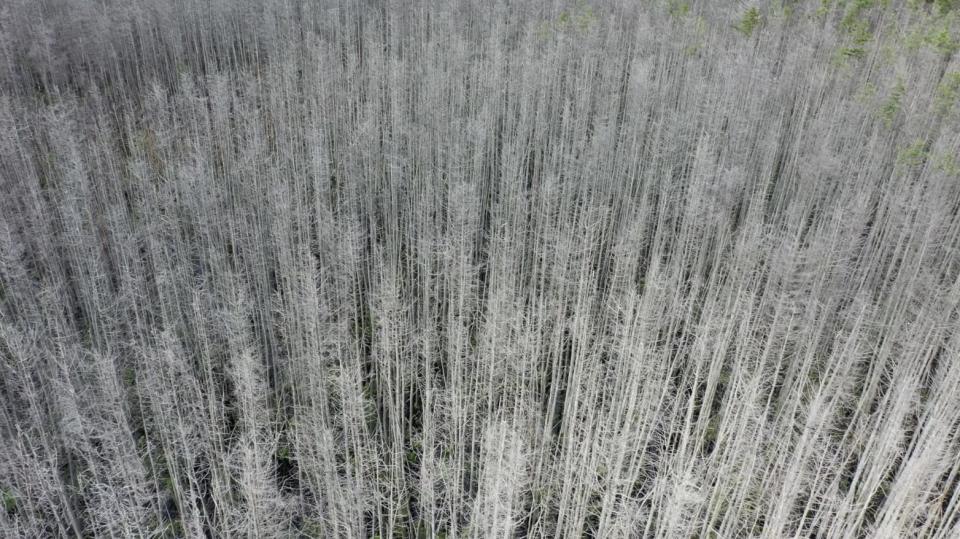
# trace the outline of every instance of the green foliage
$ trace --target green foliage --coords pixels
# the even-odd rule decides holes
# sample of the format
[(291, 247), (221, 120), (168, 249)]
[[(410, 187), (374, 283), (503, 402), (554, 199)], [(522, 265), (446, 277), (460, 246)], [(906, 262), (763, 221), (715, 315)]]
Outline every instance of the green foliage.
[(850, 33), (854, 46), (861, 47), (869, 42), (873, 37), (873, 33), (871, 32), (870, 25), (867, 21), (857, 21), (851, 25), (848, 29)]
[[(841, 29), (846, 37), (846, 44), (838, 50), (835, 56), (835, 61), (841, 64), (850, 59), (859, 59), (865, 57), (867, 50), (866, 45), (874, 38), (872, 22), (863, 17), (866, 11), (874, 5), (874, 0), (855, 0), (845, 13), (840, 25)], [(822, 7), (830, 4), (824, 3)]]
[(752, 7), (742, 14), (740, 21), (733, 27), (746, 37), (750, 37), (754, 31), (761, 22), (761, 15), (759, 9), (755, 7)]
[(924, 39), (924, 43), (941, 54), (948, 56), (952, 54), (960, 47), (960, 43), (953, 37), (950, 27), (946, 24), (941, 24), (938, 28), (927, 33)]
[(715, 497), (710, 506), (709, 513), (712, 522), (721, 522), (723, 515), (729, 511), (730, 502), (725, 494), (720, 494)]
[(960, 48), (960, 36), (957, 35), (960, 28), (960, 12), (954, 10), (955, 4), (936, 9), (933, 13), (923, 13), (918, 16), (915, 23), (910, 26), (904, 42), (906, 49), (914, 52), (922, 47), (927, 47), (945, 56), (950, 56)]
[(955, 10), (960, 5), (960, 1), (956, 0), (909, 0), (908, 4), (914, 9), (917, 10), (926, 7), (932, 7), (934, 14), (945, 15)]
[(125, 367), (122, 372), (122, 380), (125, 387), (131, 388), (135, 386), (136, 380), (136, 375), (135, 370), (131, 367)]
[(956, 9), (960, 5), (960, 1), (956, 0), (935, 0), (935, 4), (938, 10), (942, 14), (946, 14)]
[(832, 0), (820, 0), (820, 5), (816, 11), (816, 16), (820, 17), (824, 17), (829, 13), (832, 6)]
[(537, 37), (541, 40), (546, 40), (553, 36), (571, 33), (581, 33), (585, 32), (594, 26), (598, 19), (592, 7), (584, 1), (580, 1), (574, 9), (562, 11), (555, 21), (544, 21), (539, 24), (536, 31)]
[(837, 59), (841, 62), (848, 59), (858, 59), (863, 58), (866, 54), (866, 50), (862, 47), (843, 47), (837, 51)]
[(878, 88), (874, 83), (867, 81), (854, 97), (857, 102), (863, 104), (868, 104), (872, 102), (878, 92)]
[(693, 23), (694, 25), (696, 35), (689, 38), (683, 49), (683, 53), (688, 56), (692, 56), (701, 52), (703, 47), (703, 39), (706, 34), (707, 26), (703, 17), (697, 17)]
[(936, 99), (936, 107), (939, 113), (944, 114), (949, 112), (957, 101), (960, 96), (960, 72), (951, 72), (944, 75), (942, 82), (938, 85)]
[(943, 173), (948, 176), (956, 177), (960, 177), (960, 163), (957, 156), (951, 153), (937, 154), (933, 159), (935, 171), (936, 170)]
[(185, 537), (185, 535), (181, 519), (175, 519), (165, 525), (161, 534), (161, 537), (165, 539), (173, 539)]
[(313, 519), (307, 518), (304, 521), (300, 529), (301, 534), (312, 539), (318, 539), (323, 537), (323, 525), (318, 521)]
[(785, 21), (791, 18), (795, 12), (795, 6), (799, 3), (795, 0), (778, 0), (770, 3), (768, 13), (783, 19)]
[(909, 166), (916, 166), (920, 165), (926, 160), (927, 154), (927, 144), (924, 140), (918, 139), (898, 152), (897, 162)]
[(408, 537), (407, 529), (407, 525), (410, 520), (409, 500), (408, 496), (400, 499), (395, 515), (396, 519), (392, 532), (392, 537)]
[(867, 22), (860, 19), (864, 12), (875, 5), (873, 0), (855, 0), (845, 14), (840, 26), (845, 30), (849, 31), (856, 26)]
[(717, 440), (718, 435), (720, 426), (720, 417), (717, 415), (715, 415), (710, 418), (704, 434), (704, 441), (709, 444), (715, 444)]
[(15, 496), (12, 491), (5, 489), (0, 489), (0, 500), (2, 500), (2, 504), (4, 509), (8, 514), (13, 514), (16, 510), (17, 504), (17, 500)]
[(590, 6), (584, 2), (580, 2), (574, 16), (574, 22), (578, 29), (582, 31), (585, 31), (596, 23), (598, 19), (591, 6)]
[(891, 127), (894, 120), (901, 107), (901, 102), (905, 92), (905, 86), (902, 79), (898, 78), (897, 83), (884, 103), (881, 107), (879, 114), (884, 123), (888, 128)]
[(667, 8), (670, 15), (675, 18), (683, 18), (689, 13), (690, 7), (689, 2), (685, 0), (669, 0)]

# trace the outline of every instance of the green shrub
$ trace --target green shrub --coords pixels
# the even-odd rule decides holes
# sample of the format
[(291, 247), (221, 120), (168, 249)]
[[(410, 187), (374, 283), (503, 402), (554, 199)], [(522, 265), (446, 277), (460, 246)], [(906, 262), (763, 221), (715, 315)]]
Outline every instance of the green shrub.
[(745, 36), (750, 38), (755, 28), (761, 23), (761, 15), (759, 9), (755, 7), (751, 7), (742, 15), (741, 20), (733, 27)]
[(671, 16), (675, 18), (683, 18), (688, 14), (690, 9), (689, 2), (685, 1), (677, 0), (670, 0), (668, 7), (668, 11)]
[(925, 160), (927, 156), (927, 145), (925, 141), (920, 139), (918, 139), (898, 153), (897, 162), (909, 166), (917, 166), (922, 164)]
[(924, 39), (924, 43), (941, 54), (948, 56), (954, 53), (960, 46), (957, 40), (953, 38), (952, 34), (948, 25), (945, 24), (936, 30), (929, 32)]
[(949, 176), (960, 177), (960, 163), (955, 155), (948, 153), (944, 153), (935, 156), (933, 160), (935, 169)]
[(943, 114), (950, 111), (960, 95), (960, 72), (951, 72), (944, 75), (942, 82), (938, 85), (936, 99), (936, 106), (939, 113)]
[(898, 79), (897, 83), (889, 96), (882, 106), (879, 113), (881, 118), (887, 127), (891, 126), (901, 106), (901, 101), (905, 92), (905, 87), (902, 79)]
[(17, 500), (15, 496), (11, 491), (4, 489), (0, 489), (0, 500), (2, 500), (2, 504), (4, 509), (8, 514), (13, 514), (16, 510), (17, 504)]
[(581, 0), (573, 10), (563, 10), (555, 21), (544, 21), (539, 24), (536, 31), (537, 36), (540, 40), (544, 40), (548, 39), (556, 34), (562, 34), (570, 32), (585, 32), (594, 25), (598, 19), (592, 8), (585, 2)]

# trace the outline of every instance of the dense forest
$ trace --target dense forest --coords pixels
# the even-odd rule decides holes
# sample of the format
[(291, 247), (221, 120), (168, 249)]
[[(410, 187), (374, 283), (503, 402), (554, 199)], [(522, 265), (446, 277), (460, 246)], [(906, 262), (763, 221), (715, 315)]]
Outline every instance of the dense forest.
[(0, 538), (462, 537), (737, 538), (960, 538), (960, 0), (490, 0), (5, 0), (0, 3)]

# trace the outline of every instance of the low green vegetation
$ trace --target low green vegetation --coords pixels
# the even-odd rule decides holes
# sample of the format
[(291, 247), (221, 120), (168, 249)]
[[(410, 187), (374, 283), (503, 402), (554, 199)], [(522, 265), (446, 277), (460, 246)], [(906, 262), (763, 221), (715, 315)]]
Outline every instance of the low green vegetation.
[(7, 512), (8, 515), (12, 515), (16, 511), (17, 505), (17, 499), (13, 492), (9, 490), (0, 488), (0, 502), (2, 502), (3, 509)]
[(922, 164), (926, 161), (928, 153), (928, 145), (926, 141), (918, 139), (913, 142), (899, 151), (897, 157), (897, 162), (912, 167), (918, 166)]
[(759, 9), (755, 7), (749, 7), (742, 15), (738, 23), (734, 27), (735, 29), (746, 37), (750, 37), (754, 31), (761, 23), (761, 14)]
[(906, 87), (902, 78), (898, 77), (896, 83), (883, 103), (879, 111), (880, 118), (888, 128), (891, 127), (901, 109), (902, 101), (906, 91)]
[(536, 31), (539, 39), (544, 40), (557, 35), (563, 35), (568, 34), (577, 35), (585, 32), (597, 24), (598, 18), (592, 6), (585, 1), (582, 0), (577, 3), (575, 7), (569, 10), (563, 10), (555, 20), (549, 21), (544, 21), (539, 24)]

